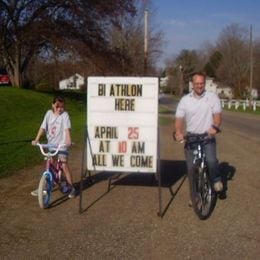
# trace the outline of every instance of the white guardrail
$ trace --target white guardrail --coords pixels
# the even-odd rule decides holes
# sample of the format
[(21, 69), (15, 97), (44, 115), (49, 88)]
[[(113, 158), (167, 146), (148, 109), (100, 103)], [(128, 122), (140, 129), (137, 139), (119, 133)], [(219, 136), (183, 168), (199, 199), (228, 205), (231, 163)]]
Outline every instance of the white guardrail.
[(255, 112), (256, 110), (256, 109), (260, 108), (260, 101), (258, 100), (253, 100), (250, 107), (250, 101), (248, 100), (233, 100), (235, 99), (229, 100), (225, 99), (221, 99), (221, 102), (222, 108), (227, 107), (229, 109), (231, 109), (233, 106), (236, 110), (237, 109), (241, 106), (242, 106), (243, 110), (249, 109), (251, 107)]

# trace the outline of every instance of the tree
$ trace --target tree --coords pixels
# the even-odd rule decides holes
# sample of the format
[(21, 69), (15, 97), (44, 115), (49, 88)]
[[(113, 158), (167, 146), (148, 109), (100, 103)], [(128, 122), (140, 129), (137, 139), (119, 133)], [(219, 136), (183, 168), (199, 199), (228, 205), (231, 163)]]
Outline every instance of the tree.
[(210, 56), (209, 60), (204, 67), (205, 74), (211, 77), (216, 78), (216, 74), (219, 67), (221, 63), (223, 56), (220, 51), (215, 50), (211, 56)]
[(167, 61), (168, 65), (166, 66), (170, 69), (167, 71), (171, 73), (172, 80), (171, 81), (175, 86), (171, 87), (172, 91), (181, 96), (183, 95), (184, 91), (188, 91), (188, 85), (191, 77), (194, 72), (200, 68), (200, 64), (201, 64), (199, 57), (196, 50), (191, 50), (183, 49), (178, 55), (173, 57), (172, 59)]
[(225, 83), (231, 86), (234, 90), (235, 97), (241, 98), (246, 88), (249, 84), (249, 33), (247, 29), (236, 24), (231, 24), (222, 30), (218, 39), (216, 47), (222, 56), (220, 64), (217, 70), (217, 74), (218, 78)]
[(54, 51), (58, 48), (66, 53), (76, 48), (79, 44), (85, 47), (85, 53), (104, 55), (104, 53), (109, 52), (108, 43), (108, 30), (110, 26), (118, 24), (117, 18), (120, 13), (125, 13), (135, 14), (135, 9), (132, 0), (108, 0), (104, 1), (78, 0), (72, 0), (68, 1), (60, 0), (13, 0), (9, 1), (5, 0), (0, 0), (0, 57), (9, 74), (13, 85), (20, 87), (25, 80), (27, 68), (34, 56), (40, 54), (44, 56), (47, 50)]
[(110, 31), (111, 39), (110, 37), (111, 49), (115, 52), (116, 56), (115, 60), (117, 65), (117, 73), (120, 73), (122, 75), (144, 75), (144, 13), (147, 9), (148, 15), (148, 51), (147, 72), (148, 74), (153, 75), (155, 70), (155, 65), (157, 60), (161, 53), (161, 49), (163, 36), (161, 31), (157, 29), (157, 27), (153, 19), (149, 19), (151, 17), (155, 16), (153, 8), (151, 1), (148, 0), (144, 1), (136, 1), (136, 14), (134, 18), (128, 13), (125, 13), (120, 16), (120, 26), (112, 26)]
[(258, 91), (258, 95), (260, 95), (260, 73), (259, 75), (260, 67), (260, 39), (258, 39), (254, 42), (253, 47), (254, 45), (253, 51), (254, 55), (253, 56), (253, 88), (256, 88)]

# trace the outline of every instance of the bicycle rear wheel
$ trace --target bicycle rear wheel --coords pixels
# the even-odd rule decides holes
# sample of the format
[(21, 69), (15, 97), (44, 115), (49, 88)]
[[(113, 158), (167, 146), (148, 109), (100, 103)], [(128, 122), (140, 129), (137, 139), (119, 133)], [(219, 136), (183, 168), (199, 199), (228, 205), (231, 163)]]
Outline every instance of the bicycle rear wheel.
[(50, 172), (45, 172), (42, 176), (39, 183), (38, 192), (38, 200), (40, 208), (42, 208), (44, 209), (48, 207), (51, 201), (51, 200), (52, 182), (52, 180), (51, 182), (52, 177)]
[(208, 172), (206, 167), (203, 168), (198, 165), (194, 165), (192, 170), (191, 177), (192, 178), (191, 185), (191, 197), (193, 209), (195, 213), (201, 220), (205, 220), (210, 217), (210, 216), (213, 211), (216, 204), (217, 197), (215, 192), (213, 188), (212, 187)]

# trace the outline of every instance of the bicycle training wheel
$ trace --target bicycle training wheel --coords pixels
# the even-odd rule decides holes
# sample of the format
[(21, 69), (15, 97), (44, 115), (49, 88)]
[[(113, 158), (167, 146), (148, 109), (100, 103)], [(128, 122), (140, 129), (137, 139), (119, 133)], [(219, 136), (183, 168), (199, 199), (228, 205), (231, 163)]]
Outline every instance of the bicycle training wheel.
[(201, 220), (205, 220), (210, 217), (211, 213), (212, 213), (216, 204), (217, 197), (215, 191), (213, 190), (207, 169), (199, 166), (194, 166), (192, 170), (191, 179), (192, 177), (191, 194), (192, 206), (195, 213)]
[(38, 189), (38, 200), (40, 208), (42, 208), (44, 209), (48, 207), (50, 203), (51, 199), (51, 194), (52, 186), (50, 173), (46, 172), (47, 173), (43, 174), (40, 180), (39, 186)]

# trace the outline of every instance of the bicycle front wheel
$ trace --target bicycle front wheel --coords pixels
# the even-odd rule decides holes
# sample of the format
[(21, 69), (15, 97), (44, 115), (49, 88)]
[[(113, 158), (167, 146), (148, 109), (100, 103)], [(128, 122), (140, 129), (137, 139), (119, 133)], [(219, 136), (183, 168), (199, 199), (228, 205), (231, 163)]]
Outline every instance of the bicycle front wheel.
[(199, 165), (194, 165), (192, 170), (191, 177), (192, 178), (191, 185), (191, 197), (193, 209), (195, 213), (201, 220), (205, 220), (210, 217), (210, 216), (213, 211), (216, 204), (217, 197), (215, 192), (212, 187), (208, 172), (206, 167), (203, 168)]
[(51, 201), (51, 194), (52, 188), (51, 173), (47, 172), (45, 172), (42, 176), (39, 183), (38, 192), (38, 200), (40, 208), (42, 208), (44, 209), (48, 207)]

